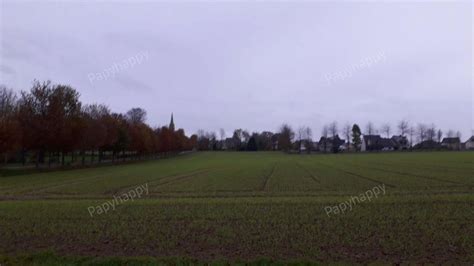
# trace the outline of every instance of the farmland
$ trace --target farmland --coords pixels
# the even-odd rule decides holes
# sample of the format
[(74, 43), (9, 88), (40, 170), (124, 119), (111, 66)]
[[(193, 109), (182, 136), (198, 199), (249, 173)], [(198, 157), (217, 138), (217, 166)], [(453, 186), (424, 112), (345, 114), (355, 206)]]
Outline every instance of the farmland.
[[(0, 264), (51, 263), (95, 263), (148, 262), (152, 263), (185, 261), (214, 262), (330, 262), (431, 263), (436, 262), (469, 263), (474, 261), (474, 152), (429, 152), (326, 155), (294, 155), (272, 152), (241, 153), (235, 152), (203, 152), (166, 159), (122, 165), (19, 175), (0, 176)], [(123, 203), (103, 214), (91, 216), (87, 207), (100, 205), (145, 183), (148, 192), (135, 200)], [(384, 193), (356, 205), (340, 214), (327, 215), (326, 206), (333, 206), (381, 185), (385, 188)], [(108, 256), (101, 259), (96, 256)]]

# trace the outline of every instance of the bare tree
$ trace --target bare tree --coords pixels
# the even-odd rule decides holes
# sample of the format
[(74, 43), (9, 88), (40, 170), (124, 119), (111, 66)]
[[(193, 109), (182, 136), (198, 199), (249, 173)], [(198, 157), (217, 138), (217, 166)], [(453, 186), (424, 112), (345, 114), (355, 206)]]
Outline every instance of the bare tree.
[(419, 142), (423, 142), (424, 141), (426, 137), (426, 133), (427, 129), (426, 130), (426, 125), (419, 123), (417, 127), (417, 133)]
[(310, 128), (306, 126), (303, 126), (298, 129), (297, 137), (299, 144), (299, 149), (300, 153), (301, 151), (303, 144), (309, 153), (310, 150), (310, 145), (312, 134), (312, 132)]
[(399, 131), (399, 134), (402, 136), (404, 136), (409, 133), (410, 128), (409, 127), (409, 122), (405, 120), (401, 120), (398, 124), (397, 126)]
[(334, 121), (328, 126), (329, 134), (334, 138), (338, 133), (338, 128), (337, 123), (338, 122)]
[(226, 135), (225, 130), (222, 128), (221, 127), (219, 131), (220, 135), (220, 140), (223, 141), (225, 139)]
[(301, 152), (302, 144), (302, 143), (306, 136), (306, 131), (305, 126), (303, 126), (299, 128), (297, 132), (297, 140), (299, 144), (298, 147), (299, 152)]
[(447, 133), (447, 137), (450, 138), (451, 138), (455, 136), (455, 132), (453, 130), (449, 130)]
[(416, 132), (415, 128), (411, 127), (409, 127), (408, 130), (408, 134), (410, 138), (410, 147), (413, 147), (413, 138)]
[(328, 131), (329, 133), (328, 127), (329, 126), (325, 125), (322, 130), (322, 137), (327, 138), (328, 136)]
[(351, 137), (352, 128), (350, 124), (348, 123), (347, 122), (343, 128), (343, 133), (347, 141), (347, 148), (349, 148), (349, 145), (351, 141), (350, 139)]
[(280, 132), (278, 140), (278, 148), (281, 150), (287, 151), (291, 149), (292, 141), (294, 137), (294, 132), (291, 127), (287, 124), (283, 124), (280, 128)]
[(306, 127), (306, 141), (304, 142), (306, 142), (305, 146), (306, 144), (306, 149), (307, 153), (310, 153), (312, 149), (312, 131), (310, 127)]
[(372, 122), (369, 121), (366, 126), (366, 132), (364, 132), (368, 135), (372, 135), (376, 133), (375, 130), (375, 128)]
[(311, 140), (312, 138), (312, 131), (310, 127), (306, 127), (306, 134), (307, 138)]
[(391, 137), (390, 136), (391, 128), (390, 124), (387, 123), (387, 124), (382, 125), (382, 129), (381, 127), (382, 132), (386, 134), (387, 138)]
[(456, 137), (460, 139), (461, 139), (461, 132), (459, 131), (456, 132)]
[(206, 133), (203, 129), (198, 129), (197, 133), (196, 134), (198, 138), (202, 138), (205, 137)]
[(432, 123), (430, 127), (426, 129), (426, 136), (428, 140), (433, 141), (435, 140), (436, 134), (436, 126), (433, 124)]
[(444, 133), (440, 130), (442, 129), (438, 129), (437, 134), (437, 139), (438, 143), (441, 143), (442, 138), (443, 134)]

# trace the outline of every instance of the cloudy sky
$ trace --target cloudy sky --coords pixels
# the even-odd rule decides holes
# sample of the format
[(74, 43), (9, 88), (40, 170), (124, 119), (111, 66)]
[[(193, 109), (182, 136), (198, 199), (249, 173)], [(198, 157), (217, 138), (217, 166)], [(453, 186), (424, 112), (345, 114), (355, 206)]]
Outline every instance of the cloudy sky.
[(163, 125), (169, 122), (170, 113), (174, 111), (176, 124), (192, 134), (200, 128), (208, 130), (226, 129), (228, 136), (233, 129), (241, 127), (250, 131), (276, 130), (283, 121), (296, 128), (307, 124), (313, 129), (315, 137), (319, 136), (322, 126), (334, 120), (342, 127), (346, 122), (359, 123), (363, 129), (369, 120), (379, 126), (390, 121), (393, 128), (401, 118), (414, 122), (434, 123), (445, 131), (449, 129), (460, 130), (464, 139), (470, 135), (474, 125), (473, 88), (472, 19), (473, 7), (471, 1), (457, 2), (353, 2), (219, 1), (154, 2), (148, 1), (2, 1), (0, 5), (0, 83), (19, 91), (29, 89), (34, 79), (70, 84), (80, 92), (84, 103), (106, 103), (113, 111), (124, 112), (133, 107), (142, 107), (148, 111), (148, 122), (152, 125)]

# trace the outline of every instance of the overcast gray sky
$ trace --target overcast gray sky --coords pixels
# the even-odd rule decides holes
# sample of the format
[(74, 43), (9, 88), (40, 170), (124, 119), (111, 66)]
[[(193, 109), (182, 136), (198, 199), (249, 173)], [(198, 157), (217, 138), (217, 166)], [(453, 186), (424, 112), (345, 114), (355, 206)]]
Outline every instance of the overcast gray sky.
[[(341, 2), (268, 2), (234, 1), (168, 2), (56, 1), (14, 2), (1, 0), (0, 39), (0, 83), (17, 90), (29, 90), (34, 79), (70, 84), (78, 90), (84, 103), (106, 103), (113, 111), (124, 112), (133, 107), (142, 107), (148, 111), (148, 122), (152, 125), (163, 125), (169, 122), (170, 113), (174, 112), (176, 125), (193, 134), (200, 128), (211, 130), (226, 129), (228, 137), (236, 127), (251, 131), (276, 130), (282, 122), (287, 122), (295, 128), (308, 124), (319, 137), (322, 126), (334, 120), (342, 127), (346, 122), (359, 123), (363, 129), (369, 120), (377, 126), (389, 121), (393, 128), (401, 118), (413, 122), (434, 123), (445, 131), (449, 129), (460, 130), (464, 140), (470, 135), (474, 125), (473, 88), (472, 2)], [(99, 80), (98, 75), (125, 60), (136, 61), (135, 65), (124, 65), (112, 76)]]

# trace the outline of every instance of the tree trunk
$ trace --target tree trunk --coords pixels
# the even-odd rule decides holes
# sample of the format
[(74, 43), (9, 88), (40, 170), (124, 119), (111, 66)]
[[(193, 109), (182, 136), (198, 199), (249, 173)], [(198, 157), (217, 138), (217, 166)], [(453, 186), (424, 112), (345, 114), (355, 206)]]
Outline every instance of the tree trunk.
[(44, 157), (45, 153), (44, 150), (39, 150), (38, 159), (38, 163), (44, 163)]
[(36, 168), (39, 168), (40, 152), (39, 150), (37, 153), (37, 156), (35, 164)]
[(61, 154), (61, 165), (64, 166), (65, 164), (65, 154), (63, 151)]

